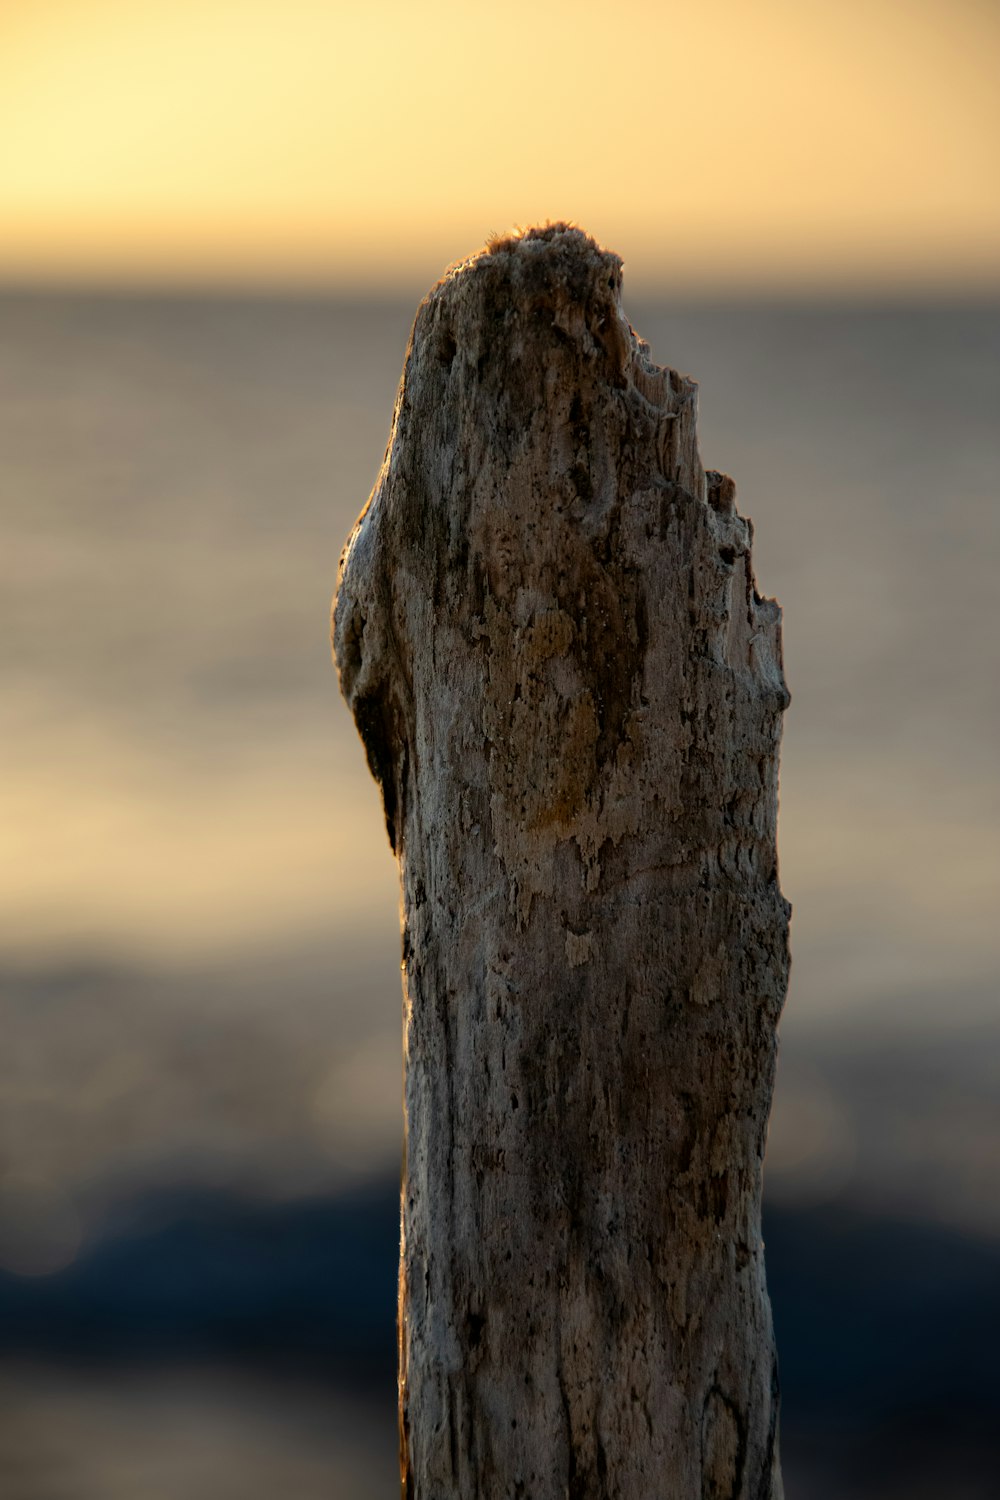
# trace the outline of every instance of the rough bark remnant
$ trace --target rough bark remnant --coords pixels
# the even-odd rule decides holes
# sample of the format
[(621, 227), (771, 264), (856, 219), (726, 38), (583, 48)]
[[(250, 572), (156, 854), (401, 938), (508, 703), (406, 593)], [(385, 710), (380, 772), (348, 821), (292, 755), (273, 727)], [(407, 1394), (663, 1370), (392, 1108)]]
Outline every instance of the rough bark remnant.
[(402, 879), (406, 1146), (400, 1280), (400, 1416), (403, 1495), (419, 1500), (773, 1500), (780, 1495), (777, 1376), (760, 1229), (761, 1169), (775, 1061), (775, 1028), (786, 988), (788, 907), (779, 890), (775, 846), (778, 742), (785, 704), (778, 606), (755, 592), (748, 523), (736, 513), (732, 481), (702, 468), (696, 444), (694, 383), (655, 363), (620, 311), (620, 261), (578, 231), (558, 225), (497, 242), (448, 273), (417, 311), (382, 471), (344, 552), (335, 607), (335, 650), (341, 681), (379, 784)]

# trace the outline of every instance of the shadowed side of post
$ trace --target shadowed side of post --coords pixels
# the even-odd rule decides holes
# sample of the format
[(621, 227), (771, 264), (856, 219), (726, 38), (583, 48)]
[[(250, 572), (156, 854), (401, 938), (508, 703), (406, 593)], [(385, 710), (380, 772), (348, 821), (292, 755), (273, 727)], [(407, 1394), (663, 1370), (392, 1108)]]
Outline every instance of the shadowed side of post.
[(403, 1492), (411, 1500), (663, 1500), (777, 1500), (777, 1374), (760, 1231), (761, 1169), (787, 969), (788, 908), (778, 886), (775, 840), (779, 731), (786, 702), (778, 607), (755, 592), (748, 523), (736, 513), (732, 481), (701, 468), (694, 383), (655, 363), (620, 311), (620, 260), (561, 224), (495, 242), (445, 275), (417, 311), (383, 469), (343, 555), (333, 623), (339, 676), (379, 784), (402, 879), (406, 1146), (400, 1279), (400, 1413)]

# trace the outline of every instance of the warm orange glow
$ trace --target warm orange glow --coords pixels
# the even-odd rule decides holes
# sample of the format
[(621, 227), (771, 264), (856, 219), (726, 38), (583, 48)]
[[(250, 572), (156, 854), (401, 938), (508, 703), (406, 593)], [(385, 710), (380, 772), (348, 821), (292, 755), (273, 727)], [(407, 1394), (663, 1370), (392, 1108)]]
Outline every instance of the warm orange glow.
[(697, 6), (627, 0), (612, 9), (584, 0), (505, 4), (381, 0), (366, 6), (307, 0), (35, 0), (0, 17), (0, 274), (41, 277), (281, 279), (382, 283), (425, 281), (495, 228), (558, 216), (577, 220), (627, 255), (632, 280), (714, 286), (996, 284), (1000, 257), (1000, 96), (995, 86), (1000, 22), (995, 7), (972, 0), (872, 0), (866, 7), (795, 0), (708, 0)]
[(396, 885), (374, 793), (358, 806), (331, 798), (329, 756), (316, 769), (305, 766), (300, 752), (293, 767), (276, 767), (273, 775), (227, 773), (204, 781), (180, 778), (170, 768), (111, 739), (85, 735), (56, 745), (51, 756), (9, 756), (0, 800), (9, 854), (0, 871), (0, 906), (7, 949), (28, 954), (56, 944), (165, 959), (179, 947), (188, 955), (270, 942), (289, 932), (321, 930), (333, 911), (356, 932), (364, 930), (381, 896), (391, 911)]

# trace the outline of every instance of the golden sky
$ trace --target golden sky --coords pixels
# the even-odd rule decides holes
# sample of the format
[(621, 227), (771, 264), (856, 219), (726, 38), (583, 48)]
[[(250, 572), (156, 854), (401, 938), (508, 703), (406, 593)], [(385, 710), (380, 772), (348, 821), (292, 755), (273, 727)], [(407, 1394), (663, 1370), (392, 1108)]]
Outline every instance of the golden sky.
[(625, 257), (632, 284), (690, 287), (998, 287), (1000, 279), (1000, 9), (994, 0), (623, 0), (614, 5), (585, 0), (375, 0), (350, 6), (337, 0), (3, 0), (0, 4), (0, 276), (57, 279), (279, 281), (419, 287), (495, 229), (562, 216), (580, 223)]

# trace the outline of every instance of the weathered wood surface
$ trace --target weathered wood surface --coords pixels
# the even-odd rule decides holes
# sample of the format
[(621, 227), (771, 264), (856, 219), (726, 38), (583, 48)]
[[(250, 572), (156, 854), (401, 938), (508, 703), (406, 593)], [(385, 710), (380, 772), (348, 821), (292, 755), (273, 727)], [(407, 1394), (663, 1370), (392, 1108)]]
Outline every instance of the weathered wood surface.
[(778, 741), (785, 704), (778, 607), (755, 592), (748, 523), (735, 512), (733, 482), (703, 470), (695, 441), (696, 386), (656, 363), (620, 313), (620, 261), (577, 231), (558, 226), (495, 243), (445, 276), (416, 314), (383, 470), (343, 555), (334, 620), (339, 676), (379, 783), (402, 878), (406, 1151), (400, 1282), (400, 1409), (403, 1492), (412, 1500), (773, 1500), (780, 1495), (777, 1376), (760, 1229), (761, 1168), (775, 1063), (775, 1029), (786, 988), (788, 907), (778, 888), (775, 845)]

